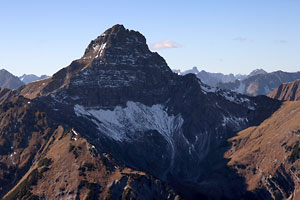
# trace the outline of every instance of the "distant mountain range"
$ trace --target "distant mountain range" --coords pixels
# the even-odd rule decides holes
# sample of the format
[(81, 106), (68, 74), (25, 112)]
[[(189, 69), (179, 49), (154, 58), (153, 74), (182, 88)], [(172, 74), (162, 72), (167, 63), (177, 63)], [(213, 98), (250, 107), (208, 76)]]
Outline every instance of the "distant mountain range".
[(44, 79), (49, 77), (50, 76), (44, 75), (39, 76), (32, 74), (24, 74), (18, 78), (23, 82), (23, 83), (28, 84), (28, 83)]
[(204, 83), (210, 86), (214, 87), (218, 85), (220, 83), (229, 83), (234, 82), (237, 80), (239, 80), (240, 81), (255, 75), (262, 74), (266, 74), (267, 72), (262, 69), (258, 69), (254, 70), (249, 74), (248, 75), (240, 74), (235, 75), (231, 73), (230, 74), (216, 73), (207, 72), (204, 70), (199, 71), (197, 67), (192, 67), (194, 68), (185, 71), (177, 70), (179, 69), (174, 69), (173, 72), (179, 74), (179, 75), (194, 74)]
[(50, 77), (46, 75), (38, 76), (37, 76), (33, 74), (25, 74), (19, 77), (16, 76), (4, 69), (1, 69), (0, 72), (0, 88), (15, 89), (21, 86), (29, 83), (32, 82), (44, 79)]
[(194, 74), (204, 83), (212, 87), (218, 87), (218, 88), (230, 90), (235, 92), (252, 96), (263, 95), (267, 95), (281, 85), (281, 84), (294, 81), (300, 78), (300, 72), (293, 73), (289, 72), (277, 71), (269, 73), (262, 69), (257, 69), (253, 71), (247, 75), (243, 75), (239, 74), (238, 75), (230, 74), (215, 73), (207, 72), (203, 70), (199, 71), (197, 67), (193, 67), (193, 68), (182, 72), (179, 70), (173, 70), (173, 72), (179, 74), (179, 75)]
[(279, 71), (274, 71), (276, 72), (268, 73), (260, 73), (252, 76), (248, 76), (248, 77), (242, 80), (235, 80), (234, 82), (224, 83), (219, 83), (218, 82), (217, 87), (224, 89), (226, 89), (240, 93), (245, 94), (252, 96), (262, 95), (266, 95), (278, 87), (283, 83), (294, 81), (298, 79), (300, 79), (300, 72), (296, 72), (294, 73)]
[(193, 67), (192, 69), (181, 72), (180, 70), (173, 70), (173, 72), (179, 74), (179, 75), (194, 74), (204, 83), (210, 86), (215, 86), (220, 82), (226, 83), (228, 82), (232, 82), (236, 80), (245, 78), (247, 76), (245, 75), (240, 75), (242, 74), (237, 75), (229, 74), (215, 73), (207, 72), (204, 70), (199, 71), (197, 67)]

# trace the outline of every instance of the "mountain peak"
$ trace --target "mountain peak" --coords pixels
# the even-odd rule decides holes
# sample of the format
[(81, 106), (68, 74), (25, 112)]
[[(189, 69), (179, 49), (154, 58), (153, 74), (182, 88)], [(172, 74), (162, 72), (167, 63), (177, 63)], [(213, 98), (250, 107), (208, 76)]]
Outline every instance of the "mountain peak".
[(248, 77), (260, 74), (267, 74), (267, 72), (265, 70), (261, 69), (256, 69), (252, 71), (248, 76)]
[(91, 41), (86, 49), (82, 59), (87, 60), (93, 60), (97, 64), (103, 64), (118, 65), (123, 64), (128, 65), (133, 65), (142, 64), (144, 59), (150, 57), (152, 53), (147, 46), (145, 37), (141, 34), (139, 32), (127, 29), (122, 25), (117, 24), (107, 30), (95, 39)]
[(199, 71), (197, 67), (195, 66), (191, 69), (195, 72), (193, 73), (199, 73)]
[[(72, 85), (81, 87), (93, 84), (95, 86), (105, 88), (113, 87), (117, 88), (147, 82), (153, 84), (153, 83), (162, 82), (174, 75), (164, 59), (157, 52), (151, 52), (147, 46), (145, 37), (140, 33), (136, 31), (126, 29), (123, 25), (115, 25), (107, 30), (95, 39), (91, 41), (85, 51), (84, 55), (79, 59), (75, 60), (68, 66), (62, 69), (53, 75), (46, 85), (40, 88), (40, 95), (46, 95), (63, 87)], [(36, 93), (31, 95), (34, 97), (38, 94)], [(41, 81), (37, 84), (43, 84)]]
[(195, 66), (191, 69), (187, 70), (183, 72), (184, 76), (186, 74), (198, 74), (199, 72), (198, 68)]
[(20, 81), (19, 78), (12, 74), (10, 72), (5, 69), (1, 69), (0, 72), (0, 88), (15, 89), (23, 85), (24, 85), (23, 82)]

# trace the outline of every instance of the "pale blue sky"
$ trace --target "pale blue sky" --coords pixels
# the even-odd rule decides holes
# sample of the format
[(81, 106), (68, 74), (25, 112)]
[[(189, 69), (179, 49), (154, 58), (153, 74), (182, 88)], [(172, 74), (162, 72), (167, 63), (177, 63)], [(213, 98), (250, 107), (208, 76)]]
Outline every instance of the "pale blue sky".
[(166, 40), (170, 40), (177, 44), (178, 48), (172, 48), (156, 50), (164, 57), (171, 68), (179, 68), (183, 70), (196, 66), (200, 69), (212, 72), (235, 73), (247, 73), (256, 68), (263, 68), (268, 71), (282, 70), (287, 71), (300, 71), (300, 0), (211, 0), (207, 1), (157, 0), (148, 1), (134, 0), (121, 1), (53, 0), (49, 1), (33, 0), (1, 0), (0, 5), (0, 68), (5, 68), (18, 76), (24, 73), (51, 74), (68, 65), (73, 60), (81, 57), (88, 43), (108, 28), (118, 23), (123, 24), (126, 28), (138, 30), (146, 37), (149, 45)]

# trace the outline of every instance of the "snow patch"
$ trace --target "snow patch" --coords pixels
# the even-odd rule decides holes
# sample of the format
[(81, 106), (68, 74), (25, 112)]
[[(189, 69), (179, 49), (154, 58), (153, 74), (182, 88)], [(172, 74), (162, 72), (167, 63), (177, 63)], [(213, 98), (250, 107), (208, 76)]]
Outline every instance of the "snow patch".
[(246, 87), (244, 83), (240, 82), (240, 83), (239, 87), (233, 90), (235, 92), (239, 93), (244, 94), (245, 90), (245, 86)]
[(96, 50), (97, 52), (97, 54), (95, 58), (100, 57), (98, 56), (102, 56), (103, 52), (104, 48), (105, 50), (106, 44), (107, 43), (102, 43), (104, 44), (98, 45), (95, 47), (93, 47), (95, 52)]
[(72, 128), (72, 133), (76, 135), (77, 137), (78, 133), (73, 129)]
[(215, 93), (216, 92), (218, 88), (211, 87), (207, 86), (203, 86), (202, 84), (201, 88), (203, 92), (204, 90), (204, 93), (206, 93), (210, 92)]
[(13, 154), (10, 154), (10, 160), (13, 165), (15, 165), (15, 163), (13, 159)]
[(223, 120), (222, 125), (223, 127), (228, 126), (233, 126), (235, 130), (239, 130), (242, 126), (247, 124), (248, 120), (247, 118), (244, 118), (232, 116), (223, 116)]
[[(248, 96), (238, 94), (235, 92), (230, 91), (221, 89), (216, 87), (211, 87), (207, 85), (203, 84), (199, 79), (199, 84), (203, 92), (203, 93), (207, 94), (208, 93), (214, 93), (225, 98), (227, 100), (234, 103), (239, 104), (248, 104), (248, 108), (252, 110), (255, 110), (255, 107), (251, 105), (251, 102), (249, 98), (246, 97)], [(240, 93), (244, 93), (242, 91), (244, 90), (245, 86), (242, 82), (238, 90)], [(219, 106), (216, 101), (216, 106), (220, 108), (220, 106)]]
[(203, 93), (207, 94), (208, 92), (215, 93), (217, 92), (219, 88), (215, 87), (212, 87), (207, 85), (203, 83), (202, 83), (200, 79), (198, 79), (198, 82), (203, 92)]
[(130, 141), (132, 137), (135, 134), (152, 130), (156, 130), (160, 134), (173, 146), (173, 134), (179, 131), (181, 131), (181, 127), (183, 123), (183, 119), (179, 113), (177, 116), (172, 115), (168, 115), (164, 106), (159, 104), (153, 105), (150, 107), (145, 105), (141, 103), (128, 101), (125, 108), (123, 108), (120, 106), (115, 107), (114, 110), (95, 109), (91, 108), (86, 108), (80, 105), (75, 105), (74, 110), (77, 116), (89, 118), (97, 125), (99, 131), (117, 141)]
[(70, 98), (75, 101), (81, 98), (78, 96), (71, 96)]
[(240, 96), (241, 97), (237, 96), (237, 94), (236, 93), (224, 91), (225, 92), (220, 93), (222, 97), (223, 96), (224, 97), (229, 101), (239, 104), (246, 103), (250, 101), (248, 98)]

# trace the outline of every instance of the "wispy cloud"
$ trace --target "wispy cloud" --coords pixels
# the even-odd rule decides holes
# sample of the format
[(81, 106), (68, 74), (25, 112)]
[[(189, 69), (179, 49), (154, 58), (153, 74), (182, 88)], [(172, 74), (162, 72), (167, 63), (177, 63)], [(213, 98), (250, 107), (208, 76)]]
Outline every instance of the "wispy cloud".
[(150, 46), (151, 49), (154, 50), (166, 49), (173, 48), (180, 48), (181, 46), (181, 45), (172, 40), (163, 40), (165, 41), (161, 41), (157, 43), (155, 43), (151, 45)]
[(249, 41), (249, 39), (245, 37), (239, 36), (236, 37), (232, 39), (235, 41), (242, 42)]
[(274, 41), (275, 43), (284, 44), (289, 42), (286, 40), (276, 40)]

